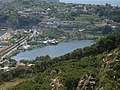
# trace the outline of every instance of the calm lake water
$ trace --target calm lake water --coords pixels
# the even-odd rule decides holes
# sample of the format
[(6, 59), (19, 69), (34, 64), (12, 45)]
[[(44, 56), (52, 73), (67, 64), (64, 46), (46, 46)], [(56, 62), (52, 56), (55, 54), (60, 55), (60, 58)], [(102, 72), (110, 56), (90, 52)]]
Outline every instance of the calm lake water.
[(63, 42), (62, 42), (57, 45), (51, 45), (40, 48), (39, 48), (29, 51), (22, 52), (18, 54), (17, 55), (12, 57), (12, 59), (14, 59), (18, 61), (20, 60), (27, 59), (34, 59), (38, 56), (43, 56), (48, 55), (52, 58), (63, 55), (67, 53), (71, 52), (76, 49), (78, 48), (82, 48), (88, 46), (89, 46), (95, 43), (95, 41), (93, 40), (81, 40), (77, 41), (79, 40), (73, 40), (75, 41)]

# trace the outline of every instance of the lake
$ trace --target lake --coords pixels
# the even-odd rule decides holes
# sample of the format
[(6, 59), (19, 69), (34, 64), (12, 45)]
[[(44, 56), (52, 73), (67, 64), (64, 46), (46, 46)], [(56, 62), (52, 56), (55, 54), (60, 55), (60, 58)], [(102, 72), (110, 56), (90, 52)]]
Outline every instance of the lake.
[(11, 58), (16, 60), (17, 61), (25, 59), (27, 60), (28, 59), (34, 59), (38, 56), (43, 56), (48, 55), (52, 58), (63, 55), (67, 53), (71, 52), (76, 49), (79, 48), (83, 48), (87, 46), (89, 46), (95, 43), (97, 43), (93, 40), (74, 40), (72, 41), (66, 42), (62, 42), (56, 45), (53, 45), (45, 46), (41, 48), (39, 48), (29, 51), (22, 52), (18, 54), (15, 56), (11, 57)]

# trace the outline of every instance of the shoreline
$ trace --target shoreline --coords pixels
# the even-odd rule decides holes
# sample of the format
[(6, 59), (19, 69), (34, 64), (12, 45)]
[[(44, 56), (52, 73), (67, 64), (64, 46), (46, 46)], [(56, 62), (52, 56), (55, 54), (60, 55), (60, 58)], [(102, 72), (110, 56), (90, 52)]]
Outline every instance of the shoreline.
[[(78, 43), (77, 46), (75, 45), (73, 46), (73, 44), (71, 43), (73, 47), (73, 49), (71, 48), (70, 50), (64, 51), (64, 52), (61, 52), (61, 54), (60, 53), (58, 53), (58, 56), (62, 54), (69, 53), (69, 51), (71, 52), (71, 49), (73, 51), (73, 49), (74, 49), (74, 50), (78, 48), (83, 48), (83, 45), (79, 45)], [(34, 48), (30, 50), (25, 50), (29, 52), (29, 51), (31, 51), (36, 49), (38, 49), (46, 46), (52, 46), (55, 47), (56, 45), (46, 45), (41, 47)], [(36, 58), (37, 56), (39, 56), (39, 54), (36, 55), (35, 57), (28, 57), (28, 59), (27, 58), (26, 59), (23, 59), (21, 58), (21, 60), (28, 60), (28, 59), (32, 60), (33, 58)], [(52, 48), (51, 48), (50, 51), (47, 50), (48, 53), (43, 53), (43, 55), (40, 55), (40, 56), (44, 56), (44, 54), (46, 55), (49, 55), (48, 53), (51, 53), (51, 50)], [(13, 57), (12, 59), (16, 60), (16, 61), (19, 61), (19, 56), (18, 56), (18, 59), (15, 59), (14, 56), (12, 56)], [(89, 44), (85, 43), (85, 46), (89, 46)], [(66, 41), (63, 41), (61, 43), (63, 42), (63, 43), (68, 43)], [(54, 57), (54, 55), (50, 55), (51, 58)], [(70, 40), (70, 41), (67, 41), (70, 42), (70, 41), (76, 41), (76, 40)], [(93, 43), (94, 44), (95, 40), (93, 42), (91, 41), (91, 43)], [(77, 40), (77, 41), (81, 41), (81, 40)], [(74, 47), (78, 47), (74, 49)], [(55, 57), (58, 57), (55, 55)], [(85, 40), (84, 42), (86, 42)], [(61, 47), (59, 47), (61, 49)], [(44, 48), (42, 50), (44, 50)], [(52, 52), (54, 52), (53, 50)], [(58, 43), (59, 44), (60, 42)], [(90, 43), (90, 42), (87, 42)], [(79, 42), (78, 42), (79, 43)], [(81, 43), (81, 42), (80, 42)], [(67, 44), (68, 45), (68, 44)], [(70, 44), (69, 44), (70, 45)], [(90, 44), (91, 45), (91, 44)], [(79, 47), (80, 46), (80, 47)], [(24, 53), (24, 52), (23, 52)]]

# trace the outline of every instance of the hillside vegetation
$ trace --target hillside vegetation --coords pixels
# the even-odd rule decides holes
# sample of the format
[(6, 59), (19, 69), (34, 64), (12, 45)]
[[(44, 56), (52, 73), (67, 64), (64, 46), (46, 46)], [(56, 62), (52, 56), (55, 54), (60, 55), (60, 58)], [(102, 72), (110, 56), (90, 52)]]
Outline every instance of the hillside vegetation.
[(56, 90), (103, 90), (119, 90), (120, 86), (120, 47), (119, 49), (120, 43), (120, 35), (112, 35), (102, 39), (100, 41), (93, 45), (89, 47), (86, 47), (82, 49), (78, 49), (74, 51), (63, 56), (52, 59), (47, 56), (45, 57), (37, 57), (36, 60), (30, 62), (35, 64), (36, 65), (31, 68), (27, 69), (20, 68), (13, 70), (9, 72), (4, 72), (0, 73), (1, 79), (1, 83), (5, 81), (9, 81), (15, 78), (21, 78), (25, 77), (28, 78), (35, 77), (32, 80), (23, 82), (18, 85), (14, 87), (11, 87), (7, 90), (51, 90), (52, 88), (56, 88), (52, 90)]

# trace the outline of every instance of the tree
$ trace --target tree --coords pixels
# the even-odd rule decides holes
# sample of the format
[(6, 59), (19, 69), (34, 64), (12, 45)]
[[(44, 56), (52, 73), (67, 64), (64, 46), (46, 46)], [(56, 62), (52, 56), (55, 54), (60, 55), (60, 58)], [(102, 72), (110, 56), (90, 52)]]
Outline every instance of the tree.
[(105, 25), (105, 26), (101, 28), (103, 36), (104, 35), (106, 35), (112, 32), (112, 30), (111, 26), (107, 25)]

